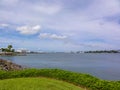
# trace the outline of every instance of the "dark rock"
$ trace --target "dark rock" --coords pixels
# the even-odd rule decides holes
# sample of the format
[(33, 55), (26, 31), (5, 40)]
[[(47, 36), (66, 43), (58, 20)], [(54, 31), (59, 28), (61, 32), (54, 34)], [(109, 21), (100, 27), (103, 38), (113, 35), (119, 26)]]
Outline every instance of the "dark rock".
[(9, 61), (1, 59), (0, 60), (0, 70), (10, 71), (19, 70), (23, 70), (24, 68), (20, 65), (18, 65)]

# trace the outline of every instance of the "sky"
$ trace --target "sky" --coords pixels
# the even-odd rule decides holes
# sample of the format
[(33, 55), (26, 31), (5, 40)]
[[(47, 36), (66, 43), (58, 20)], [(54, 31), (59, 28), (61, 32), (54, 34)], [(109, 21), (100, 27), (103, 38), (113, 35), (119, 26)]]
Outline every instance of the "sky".
[(52, 51), (78, 51), (99, 50), (103, 50), (120, 49), (120, 0), (0, 0), (0, 47), (5, 47), (9, 44), (12, 44), (15, 49), (19, 49), (22, 48), (30, 50)]

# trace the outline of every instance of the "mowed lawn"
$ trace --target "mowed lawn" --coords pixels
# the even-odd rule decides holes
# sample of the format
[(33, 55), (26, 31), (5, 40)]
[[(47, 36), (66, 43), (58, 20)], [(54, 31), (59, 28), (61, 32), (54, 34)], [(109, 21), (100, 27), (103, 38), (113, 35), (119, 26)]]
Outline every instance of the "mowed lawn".
[(0, 80), (0, 90), (86, 90), (79, 87), (69, 83), (62, 81), (52, 79), (40, 77), (41, 78), (18, 78), (10, 79)]

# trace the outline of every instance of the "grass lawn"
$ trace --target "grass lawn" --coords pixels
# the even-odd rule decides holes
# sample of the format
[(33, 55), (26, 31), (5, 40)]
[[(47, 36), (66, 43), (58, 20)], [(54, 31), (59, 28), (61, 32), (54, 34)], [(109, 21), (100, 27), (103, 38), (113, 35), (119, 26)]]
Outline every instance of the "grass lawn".
[(57, 80), (51, 79), (41, 77), (39, 78), (18, 78), (10, 79), (0, 80), (0, 90), (86, 90), (79, 87), (74, 85), (73, 85), (69, 83)]

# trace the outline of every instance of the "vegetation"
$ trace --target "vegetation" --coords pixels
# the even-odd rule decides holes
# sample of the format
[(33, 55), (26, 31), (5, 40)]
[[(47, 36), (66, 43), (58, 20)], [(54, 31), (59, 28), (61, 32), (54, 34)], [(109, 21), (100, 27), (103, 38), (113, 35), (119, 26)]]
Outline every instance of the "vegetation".
[(0, 79), (16, 78), (31, 77), (45, 77), (52, 78), (65, 81), (73, 84), (78, 86), (85, 87), (91, 90), (119, 90), (120, 88), (120, 82), (118, 81), (111, 81), (101, 80), (97, 78), (87, 74), (76, 73), (68, 71), (61, 70), (57, 69), (25, 69), (27, 70), (15, 71), (8, 72), (6, 71), (0, 71)]
[(99, 51), (87, 51), (84, 53), (119, 53), (119, 51), (115, 50), (103, 50)]
[(0, 90), (83, 90), (83, 89), (74, 85), (70, 84), (66, 82), (56, 80), (47, 78), (40, 77), (38, 78), (22, 78), (12, 79), (0, 80)]
[(6, 48), (1, 48), (2, 52), (14, 52), (16, 50), (12, 49), (14, 47), (12, 45), (8, 45), (8, 47)]

